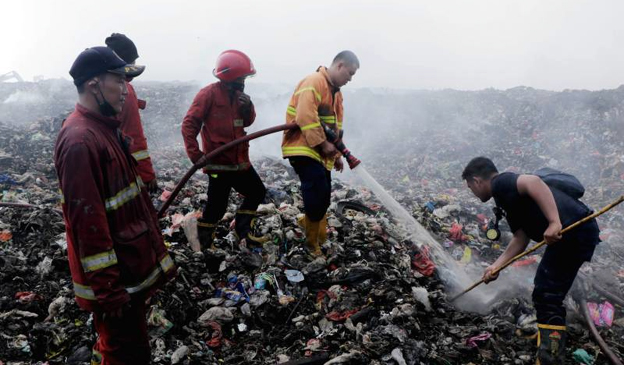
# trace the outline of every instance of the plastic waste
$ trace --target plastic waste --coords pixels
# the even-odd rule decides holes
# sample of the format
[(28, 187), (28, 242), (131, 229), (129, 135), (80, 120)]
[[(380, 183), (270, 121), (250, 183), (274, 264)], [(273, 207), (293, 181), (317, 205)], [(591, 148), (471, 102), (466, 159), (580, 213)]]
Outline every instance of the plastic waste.
[(594, 362), (594, 357), (589, 354), (586, 350), (582, 349), (578, 349), (573, 352), (573, 359), (576, 363), (588, 365), (592, 365)]
[(291, 282), (297, 283), (303, 281), (304, 279), (304, 274), (297, 270), (285, 270), (285, 272), (287, 279)]
[(167, 333), (171, 328), (175, 325), (165, 317), (166, 313), (163, 309), (161, 309), (154, 305), (149, 308), (147, 323), (150, 328), (149, 332), (152, 337), (160, 337)]
[(478, 342), (483, 342), (487, 340), (492, 336), (491, 334), (486, 332), (479, 335), (468, 338), (465, 343), (467, 346), (473, 348), (478, 347)]
[(607, 301), (603, 302), (605, 303), (600, 304), (589, 302), (587, 304), (590, 315), (594, 323), (598, 327), (611, 327), (613, 323), (615, 310), (612, 304)]
[(201, 216), (201, 212), (190, 212), (186, 214), (181, 222), (182, 227), (188, 242), (192, 250), (196, 252), (201, 252), (201, 246), (198, 235), (197, 218)]

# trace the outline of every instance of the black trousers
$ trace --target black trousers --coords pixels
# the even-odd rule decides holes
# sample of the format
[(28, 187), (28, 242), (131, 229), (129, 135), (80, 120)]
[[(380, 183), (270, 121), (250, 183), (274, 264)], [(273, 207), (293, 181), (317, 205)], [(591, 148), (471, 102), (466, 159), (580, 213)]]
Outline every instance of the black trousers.
[(326, 169), (321, 163), (311, 158), (305, 157), (289, 157), (290, 163), (299, 177), (301, 182), (301, 189), (304, 205), (305, 213), (311, 221), (320, 221), (326, 213), (330, 204), (331, 196), (331, 172)]
[(253, 167), (251, 167), (247, 170), (242, 172), (223, 172), (209, 176), (208, 197), (203, 213), (202, 218), (203, 222), (213, 224), (218, 222), (226, 212), (230, 193), (232, 188), (237, 192), (243, 195), (244, 199), (236, 216), (236, 232), (240, 238), (245, 238), (250, 229), (250, 225), (258, 205), (262, 203), (266, 193), (266, 189), (261, 179)]
[(575, 279), (579, 269), (585, 261), (590, 261), (596, 245), (600, 241), (597, 234), (594, 238), (587, 237), (583, 239), (566, 239), (565, 235), (561, 241), (548, 246), (538, 267), (534, 281), (534, 289), (532, 297), (537, 314), (537, 319), (539, 324), (565, 325), (566, 312), (563, 302)]

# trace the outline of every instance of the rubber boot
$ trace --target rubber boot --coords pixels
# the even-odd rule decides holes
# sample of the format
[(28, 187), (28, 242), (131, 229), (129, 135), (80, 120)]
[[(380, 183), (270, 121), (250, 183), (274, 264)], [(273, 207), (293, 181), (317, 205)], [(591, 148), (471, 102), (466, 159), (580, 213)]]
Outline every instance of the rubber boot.
[(306, 234), (306, 245), (312, 256), (317, 257), (323, 255), (319, 244), (320, 221), (315, 222), (310, 220), (306, 215), (304, 219), (304, 226)]
[(565, 349), (567, 333), (566, 332), (566, 326), (554, 325), (538, 324), (538, 347), (536, 365), (561, 365), (565, 363)]
[(210, 247), (213, 251), (215, 248), (214, 244), (214, 240), (216, 235), (216, 229), (217, 225), (214, 223), (210, 223), (204, 222), (201, 218), (197, 218), (197, 225), (199, 240), (202, 247)]
[(266, 236), (256, 236), (253, 234), (253, 230), (255, 227), (257, 215), (255, 211), (244, 210), (240, 210), (236, 212), (235, 225), (235, 231), (237, 236), (241, 241), (245, 240), (245, 245), (256, 247), (261, 247), (265, 242), (269, 241), (270, 237)]
[(327, 214), (325, 214), (321, 220), (320, 223), (319, 227), (319, 231), (318, 242), (321, 247), (323, 246), (327, 239)]

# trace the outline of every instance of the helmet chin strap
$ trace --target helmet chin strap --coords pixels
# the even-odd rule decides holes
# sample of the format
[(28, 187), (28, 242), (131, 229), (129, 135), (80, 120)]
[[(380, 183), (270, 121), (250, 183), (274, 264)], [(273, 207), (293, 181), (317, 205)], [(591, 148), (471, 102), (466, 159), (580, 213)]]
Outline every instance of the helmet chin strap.
[(107, 101), (100, 87), (99, 80), (97, 83), (97, 87), (99, 92), (102, 99), (101, 101), (98, 97), (97, 94), (94, 94), (94, 97), (98, 105), (100, 112), (103, 116), (110, 117), (112, 117), (118, 114), (114, 107)]

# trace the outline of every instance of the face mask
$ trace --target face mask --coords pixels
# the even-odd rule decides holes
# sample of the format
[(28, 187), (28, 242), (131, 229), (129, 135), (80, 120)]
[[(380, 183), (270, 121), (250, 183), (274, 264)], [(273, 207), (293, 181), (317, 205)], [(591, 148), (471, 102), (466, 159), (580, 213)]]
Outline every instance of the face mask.
[(98, 82), (97, 87), (102, 99), (100, 102), (100, 99), (96, 96), (95, 96), (100, 112), (103, 116), (109, 117), (113, 117), (118, 114), (114, 107), (106, 100), (100, 87), (99, 83)]
[(230, 85), (230, 89), (234, 91), (237, 91), (244, 92), (245, 84), (243, 83), (231, 83)]
[(488, 227), (486, 233), (487, 238), (493, 241), (500, 239), (501, 233), (499, 227), (499, 223), (505, 215), (504, 211), (498, 207), (494, 207), (493, 209), (496, 219), (488, 223)]

